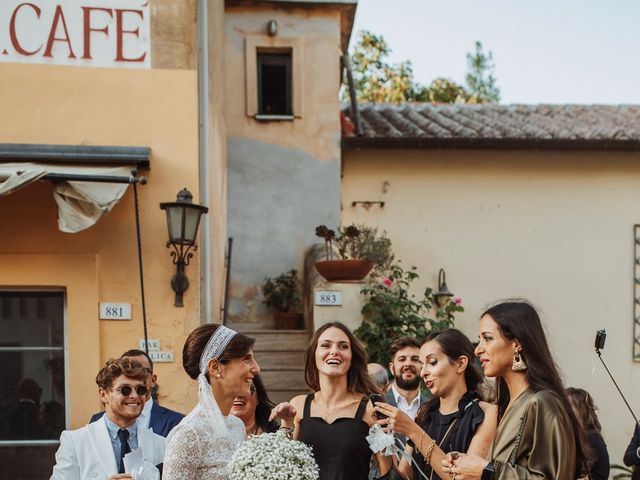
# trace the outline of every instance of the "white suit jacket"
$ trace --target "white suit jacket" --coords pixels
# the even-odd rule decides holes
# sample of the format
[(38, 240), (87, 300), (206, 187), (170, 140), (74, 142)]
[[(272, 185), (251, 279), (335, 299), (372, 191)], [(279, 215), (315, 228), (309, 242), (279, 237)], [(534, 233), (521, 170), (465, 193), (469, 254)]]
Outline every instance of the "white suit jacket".
[[(104, 417), (79, 429), (63, 431), (60, 438), (60, 445), (56, 455), (56, 464), (53, 469), (51, 480), (89, 480), (93, 479), (104, 480), (109, 478), (117, 473), (117, 465), (111, 441)], [(166, 439), (146, 428), (138, 426), (137, 435), (138, 447), (142, 447), (144, 459), (154, 465), (163, 463)]]

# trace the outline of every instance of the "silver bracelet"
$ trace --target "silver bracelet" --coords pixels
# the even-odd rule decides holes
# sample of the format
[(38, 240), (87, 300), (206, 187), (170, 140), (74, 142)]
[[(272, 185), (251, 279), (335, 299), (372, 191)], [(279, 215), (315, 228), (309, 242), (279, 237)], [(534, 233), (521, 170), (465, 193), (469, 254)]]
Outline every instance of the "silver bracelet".
[(295, 426), (288, 427), (282, 426), (278, 429), (281, 430), (283, 430), (286, 436), (290, 439), (292, 439), (292, 436), (295, 429)]

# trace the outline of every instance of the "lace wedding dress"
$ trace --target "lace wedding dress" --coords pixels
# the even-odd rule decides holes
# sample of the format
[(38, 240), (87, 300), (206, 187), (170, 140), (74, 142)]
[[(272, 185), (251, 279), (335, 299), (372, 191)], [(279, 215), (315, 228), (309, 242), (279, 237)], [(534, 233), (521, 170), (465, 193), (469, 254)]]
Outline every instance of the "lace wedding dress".
[(168, 435), (162, 475), (163, 480), (228, 480), (227, 466), (233, 453), (244, 439), (245, 429), (243, 422), (238, 418), (231, 415), (223, 417), (228, 430), (228, 434), (221, 436), (219, 432), (215, 432), (202, 405), (198, 404)]

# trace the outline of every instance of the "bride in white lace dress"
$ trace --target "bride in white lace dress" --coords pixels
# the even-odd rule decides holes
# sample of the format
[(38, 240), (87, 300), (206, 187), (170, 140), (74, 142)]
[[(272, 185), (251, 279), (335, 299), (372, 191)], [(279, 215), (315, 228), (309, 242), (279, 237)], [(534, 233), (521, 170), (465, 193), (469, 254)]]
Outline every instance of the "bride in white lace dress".
[(162, 480), (228, 480), (227, 466), (233, 453), (243, 440), (245, 431), (243, 422), (229, 413), (235, 396), (249, 395), (253, 377), (260, 371), (252, 352), (254, 340), (221, 325), (207, 324), (195, 329), (186, 340), (183, 350), (183, 365), (188, 375), (199, 382), (199, 400), (197, 405), (168, 435)]

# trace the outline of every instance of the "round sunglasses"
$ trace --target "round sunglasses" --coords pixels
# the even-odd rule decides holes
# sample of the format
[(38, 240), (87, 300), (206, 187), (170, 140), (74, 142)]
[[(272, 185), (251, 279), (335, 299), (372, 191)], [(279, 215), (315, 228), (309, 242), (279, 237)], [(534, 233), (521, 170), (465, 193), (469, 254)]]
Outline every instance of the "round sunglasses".
[[(124, 385), (114, 390), (118, 391), (122, 395), (126, 397), (130, 396), (134, 388), (129, 385)], [(148, 393), (148, 388), (143, 385), (138, 385), (135, 387), (135, 391), (138, 396), (144, 396)]]

